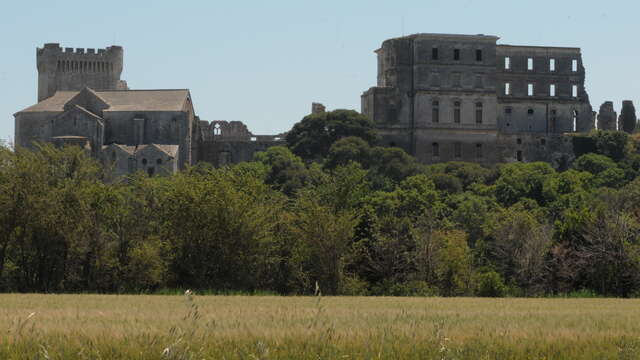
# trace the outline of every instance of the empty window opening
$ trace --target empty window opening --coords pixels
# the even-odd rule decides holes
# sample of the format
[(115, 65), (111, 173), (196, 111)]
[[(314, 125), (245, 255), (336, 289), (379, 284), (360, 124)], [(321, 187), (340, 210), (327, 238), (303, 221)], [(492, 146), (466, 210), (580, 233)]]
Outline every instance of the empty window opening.
[(144, 158), (142, 160), (142, 165), (146, 165), (147, 164), (147, 160), (148, 159)]
[(520, 138), (518, 138), (516, 142), (517, 142), (518, 145), (522, 144), (522, 139)]
[(549, 69), (551, 72), (555, 72), (556, 68), (556, 63), (555, 59), (551, 58), (553, 59), (550, 59), (549, 65)]
[(481, 158), (483, 157), (482, 144), (476, 144), (476, 156), (477, 158)]
[(517, 161), (521, 162), (523, 161), (522, 152), (521, 150), (518, 150), (516, 154), (516, 157)]
[(214, 127), (214, 135), (221, 135), (221, 128), (219, 124), (215, 124)]
[(432, 60), (438, 60), (438, 48), (432, 48)]
[(437, 101), (433, 101), (432, 104), (432, 122), (435, 123), (439, 123), (439, 102)]
[(527, 86), (527, 95), (529, 96), (533, 96), (534, 94), (534, 84), (530, 83)]
[(505, 57), (505, 61), (504, 66), (506, 70), (510, 70), (511, 68), (511, 61), (510, 57)]
[(572, 131), (575, 132), (577, 131), (577, 124), (578, 116), (578, 112), (577, 110), (573, 110), (572, 125)]
[(533, 58), (528, 58), (527, 61), (527, 70), (532, 71), (533, 69), (534, 64), (533, 62)]
[(540, 140), (540, 144), (543, 146), (547, 145), (546, 144), (546, 138), (545, 140), (544, 138)]
[(576, 85), (572, 85), (572, 97), (577, 98), (578, 96), (578, 86)]
[(461, 121), (461, 102), (459, 101), (455, 101), (454, 104), (454, 114), (453, 112), (454, 117), (453, 122), (457, 124), (459, 124)]
[(555, 97), (556, 95), (556, 85), (551, 83), (549, 92), (551, 97)]
[(432, 153), (433, 157), (439, 157), (439, 144), (437, 143), (433, 143), (432, 146)]
[(477, 102), (476, 105), (476, 124), (482, 124), (483, 120), (483, 105), (481, 102)]
[(528, 115), (530, 116), (534, 115), (534, 110), (531, 108), (529, 108), (527, 112)]
[(257, 137), (252, 137), (251, 136), (250, 141), (257, 141)]
[(161, 165), (163, 161), (162, 160), (161, 158), (158, 158), (156, 161), (157, 164), (160, 165)]
[(504, 109), (506, 115), (508, 115), (508, 116), (512, 114), (512, 108), (508, 107), (506, 109), (505, 107), (505, 111)]
[(577, 72), (578, 70), (578, 63), (577, 59), (573, 59), (572, 62), (572, 72)]
[(149, 176), (150, 177), (154, 175), (155, 169), (154, 167), (149, 167), (147, 170), (147, 172)]
[(505, 95), (509, 95), (511, 94), (510, 87), (510, 83), (506, 82), (508, 83), (505, 83), (504, 91)]
[(460, 49), (454, 49), (453, 56), (454, 60), (458, 61), (459, 59), (460, 61)]
[(478, 49), (476, 51), (476, 61), (480, 62), (481, 60), (482, 62), (483, 58), (482, 50)]
[(454, 146), (454, 155), (456, 159), (460, 159), (462, 156), (462, 144), (460, 143), (455, 143)]
[(550, 126), (550, 132), (556, 132), (556, 130), (557, 124), (556, 126), (557, 120), (557, 112), (554, 108), (552, 111), (551, 109), (551, 114), (549, 128)]

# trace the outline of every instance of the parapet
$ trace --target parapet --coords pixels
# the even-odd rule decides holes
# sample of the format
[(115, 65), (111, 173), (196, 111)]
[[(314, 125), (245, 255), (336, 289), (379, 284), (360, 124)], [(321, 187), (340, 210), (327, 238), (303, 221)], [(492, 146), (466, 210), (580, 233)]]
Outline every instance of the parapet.
[(114, 45), (102, 49), (88, 48), (74, 48), (70, 47), (62, 48), (59, 43), (47, 43), (41, 48), (37, 48), (37, 56), (50, 55), (94, 55), (105, 56), (118, 55), (122, 54), (123, 50), (122, 46)]

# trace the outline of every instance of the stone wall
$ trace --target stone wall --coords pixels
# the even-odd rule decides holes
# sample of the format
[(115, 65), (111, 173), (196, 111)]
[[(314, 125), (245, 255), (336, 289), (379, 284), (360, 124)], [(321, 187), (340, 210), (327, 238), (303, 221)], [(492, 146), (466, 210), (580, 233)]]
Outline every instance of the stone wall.
[(123, 67), (123, 49), (119, 46), (112, 46), (105, 49), (87, 49), (61, 48), (59, 44), (49, 43), (37, 49), (38, 89), (38, 102), (50, 97), (58, 90), (80, 90), (85, 87), (89, 87), (95, 90), (121, 90), (127, 88), (126, 82), (120, 80)]

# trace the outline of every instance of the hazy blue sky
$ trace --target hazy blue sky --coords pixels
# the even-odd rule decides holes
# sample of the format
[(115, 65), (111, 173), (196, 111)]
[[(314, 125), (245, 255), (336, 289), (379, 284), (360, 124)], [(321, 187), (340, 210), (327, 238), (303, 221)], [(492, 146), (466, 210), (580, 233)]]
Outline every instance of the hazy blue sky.
[(0, 5), (0, 92), (0, 139), (14, 139), (14, 120), (12, 114), (36, 102), (37, 94), (36, 48), (47, 42), (58, 42), (64, 47), (102, 48), (114, 44), (124, 46), (124, 71), (122, 76), (133, 89), (162, 88), (190, 88), (197, 114), (203, 119), (242, 120), (256, 135), (283, 132), (309, 112), (312, 100), (322, 102), (330, 109), (341, 108), (360, 109), (360, 94), (376, 83), (376, 60), (373, 51), (387, 38), (422, 32), (498, 35), (502, 44), (569, 46), (581, 47), (587, 72), (586, 86), (595, 111), (604, 100), (614, 100), (617, 112), (623, 99), (632, 99), (637, 107), (640, 102), (640, 48), (638, 40), (640, 29), (640, 3), (636, 1), (575, 1), (571, 0), (503, 1), (484, 0), (348, 1), (329, 0), (321, 1), (175, 1), (117, 1), (2, 1)]

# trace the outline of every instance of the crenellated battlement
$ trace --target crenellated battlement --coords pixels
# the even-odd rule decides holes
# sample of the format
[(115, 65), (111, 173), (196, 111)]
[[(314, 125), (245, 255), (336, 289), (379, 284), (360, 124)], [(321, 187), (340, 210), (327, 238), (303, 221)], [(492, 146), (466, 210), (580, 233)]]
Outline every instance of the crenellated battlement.
[(54, 55), (58, 56), (63, 55), (78, 55), (82, 56), (86, 55), (109, 56), (118, 56), (122, 53), (123, 49), (121, 46), (114, 45), (109, 47), (96, 49), (94, 48), (79, 48), (67, 47), (63, 48), (57, 43), (47, 43), (41, 48), (37, 48), (37, 56)]

